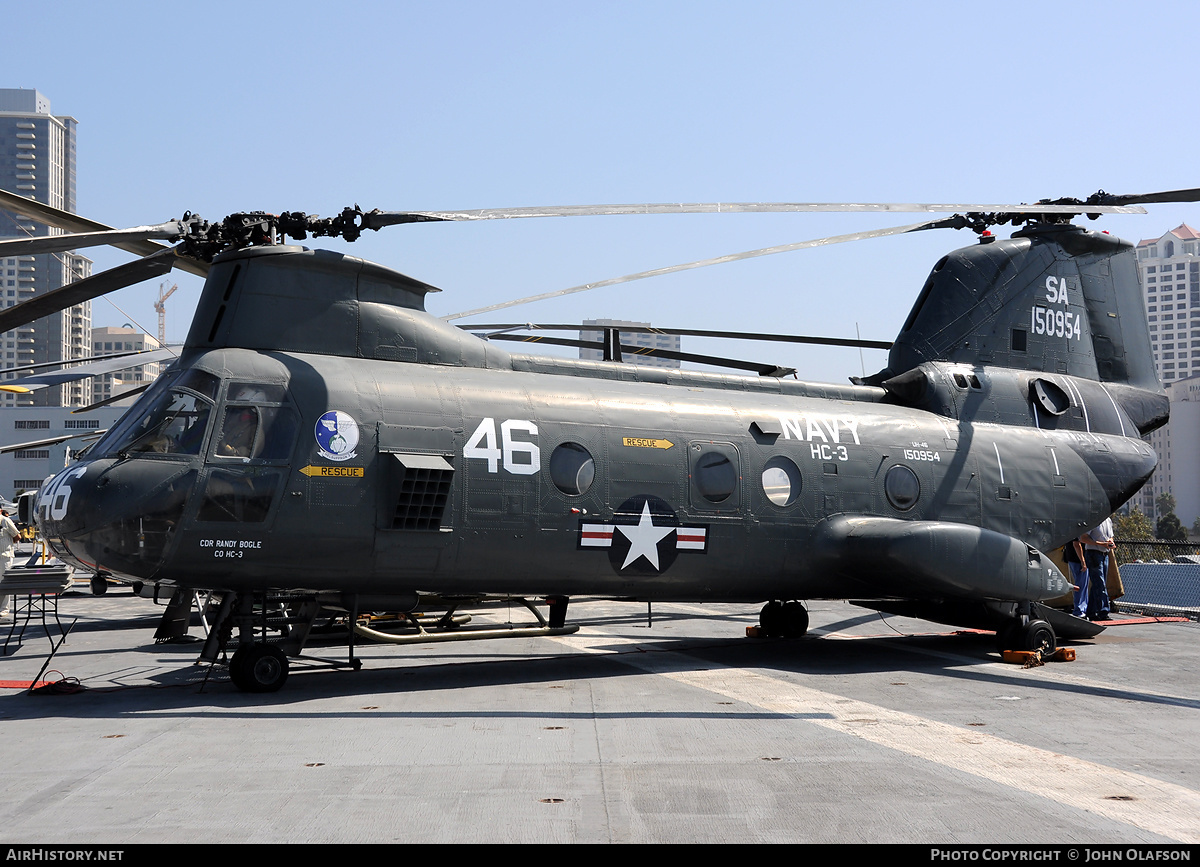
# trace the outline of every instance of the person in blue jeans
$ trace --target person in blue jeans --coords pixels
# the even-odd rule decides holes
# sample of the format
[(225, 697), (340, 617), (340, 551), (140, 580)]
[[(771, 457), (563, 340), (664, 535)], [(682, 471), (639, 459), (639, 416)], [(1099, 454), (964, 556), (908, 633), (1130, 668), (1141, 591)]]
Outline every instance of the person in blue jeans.
[(1064, 558), (1069, 568), (1071, 582), (1074, 586), (1072, 614), (1077, 617), (1086, 618), (1089, 596), (1089, 580), (1082, 537), (1078, 537), (1067, 544), (1064, 548)]
[(1110, 554), (1115, 548), (1113, 525), (1110, 517), (1106, 518), (1101, 524), (1082, 537), (1089, 583), (1089, 588), (1086, 609), (1088, 619), (1095, 621), (1105, 621), (1110, 619), (1110, 602), (1107, 590), (1107, 570)]

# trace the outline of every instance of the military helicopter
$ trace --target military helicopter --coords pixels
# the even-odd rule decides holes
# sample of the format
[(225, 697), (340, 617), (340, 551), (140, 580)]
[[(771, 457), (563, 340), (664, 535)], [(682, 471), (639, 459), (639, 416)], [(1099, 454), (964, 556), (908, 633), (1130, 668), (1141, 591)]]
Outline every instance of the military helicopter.
[[(505, 594), (550, 600), (550, 630), (564, 629), (567, 599), (584, 594), (634, 600), (764, 603), (759, 624), (768, 636), (803, 636), (808, 626), (804, 600), (829, 598), (997, 632), (1002, 648), (1053, 649), (1058, 637), (1043, 603), (1071, 589), (1047, 554), (1111, 514), (1149, 479), (1158, 458), (1141, 437), (1168, 421), (1169, 403), (1156, 377), (1133, 249), (1128, 242), (1072, 224), (1072, 216), (1141, 212), (1140, 203), (1200, 200), (1200, 189), (1132, 196), (1097, 195), (1028, 205), (647, 205), (453, 212), (344, 211), (334, 218), (252, 212), (211, 224), (192, 215), (156, 226), (117, 230), (5, 193), (0, 206), (74, 234), (0, 243), (0, 256), (111, 243), (142, 258), (0, 313), (0, 330), (181, 266), (208, 275), (180, 358), (80, 461), (45, 482), (38, 496), (37, 524), (60, 557), (85, 571), (223, 592), (218, 635), (240, 629), (230, 675), (241, 690), (276, 691), (321, 609), (411, 611), (424, 603)], [(280, 243), (315, 236), (357, 237), (365, 230), (412, 222), (628, 213), (808, 210), (919, 211), (949, 213), (924, 223), (801, 244), (795, 247), (941, 227), (972, 228), (979, 241), (937, 261), (879, 372), (843, 385), (731, 374), (620, 365), (620, 335), (605, 340), (611, 360), (593, 362), (509, 352), (426, 312), (424, 298), (436, 287), (356, 257)], [(289, 646), (267, 640), (268, 598), (288, 594)], [(1007, 240), (989, 232), (1000, 223), (1018, 227)], [(1059, 618), (1059, 635), (1077, 628)]]

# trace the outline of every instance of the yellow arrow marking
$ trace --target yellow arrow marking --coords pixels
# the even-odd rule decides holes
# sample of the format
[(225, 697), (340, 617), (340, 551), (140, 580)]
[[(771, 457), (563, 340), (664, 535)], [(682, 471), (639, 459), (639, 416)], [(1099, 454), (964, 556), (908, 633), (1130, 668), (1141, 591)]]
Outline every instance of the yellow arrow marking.
[(630, 437), (623, 437), (623, 445), (628, 447), (649, 448), (669, 449), (674, 445), (671, 441), (664, 439), (653, 439)]
[(317, 466), (309, 465), (300, 469), (299, 471), (309, 477), (317, 476), (324, 477), (364, 477), (364, 467), (342, 466)]

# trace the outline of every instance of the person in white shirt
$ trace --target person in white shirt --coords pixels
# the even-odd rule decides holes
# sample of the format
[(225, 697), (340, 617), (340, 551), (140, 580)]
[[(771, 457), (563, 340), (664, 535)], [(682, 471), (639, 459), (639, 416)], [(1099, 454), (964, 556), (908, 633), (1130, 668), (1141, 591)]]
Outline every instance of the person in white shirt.
[(1110, 518), (1106, 518), (1101, 524), (1083, 536), (1088, 577), (1090, 582), (1087, 605), (1087, 618), (1094, 621), (1105, 621), (1110, 619), (1110, 601), (1107, 591), (1107, 572), (1110, 552), (1115, 549), (1113, 524)]
[[(15, 523), (9, 518), (6, 510), (0, 508), (0, 565), (2, 569), (0, 575), (12, 568), (15, 556), (14, 546), (20, 535)], [(0, 598), (0, 616), (8, 615), (9, 611), (9, 596), (3, 594)]]

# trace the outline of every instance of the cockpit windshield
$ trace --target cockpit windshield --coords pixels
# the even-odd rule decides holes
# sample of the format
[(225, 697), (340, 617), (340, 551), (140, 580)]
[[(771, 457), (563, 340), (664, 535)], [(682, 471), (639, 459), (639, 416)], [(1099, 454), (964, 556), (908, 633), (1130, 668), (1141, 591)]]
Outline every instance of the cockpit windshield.
[(98, 444), (95, 454), (124, 456), (133, 454), (199, 455), (214, 403), (206, 396), (215, 394), (218, 383), (215, 377), (202, 371), (190, 370), (147, 393), (130, 411), (112, 433)]

